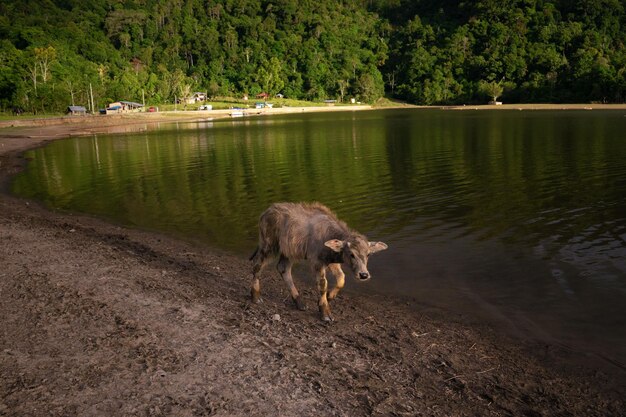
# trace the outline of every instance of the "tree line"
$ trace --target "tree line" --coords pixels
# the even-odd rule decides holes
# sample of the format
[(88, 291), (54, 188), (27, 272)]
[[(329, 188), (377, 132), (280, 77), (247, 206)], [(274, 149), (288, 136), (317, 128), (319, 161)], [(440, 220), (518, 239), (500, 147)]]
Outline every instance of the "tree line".
[(69, 105), (91, 105), (96, 108), (121, 99), (157, 104), (169, 103), (194, 91), (231, 96), (283, 93), (286, 97), (311, 100), (354, 98), (369, 103), (385, 95), (419, 104), (481, 103), (500, 95), (509, 102), (624, 102), (626, 95), (625, 0), (483, 0), (477, 1), (435, 0), (113, 0), (105, 2), (94, 0), (4, 0), (0, 5), (0, 109), (21, 109), (32, 112), (61, 111)]

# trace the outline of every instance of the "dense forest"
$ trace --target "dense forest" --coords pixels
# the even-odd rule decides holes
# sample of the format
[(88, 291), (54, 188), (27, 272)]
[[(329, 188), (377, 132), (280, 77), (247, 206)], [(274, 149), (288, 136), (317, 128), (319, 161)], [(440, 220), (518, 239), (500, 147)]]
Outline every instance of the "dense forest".
[(111, 0), (3, 0), (0, 4), (0, 110), (22, 109), (30, 112), (61, 111), (71, 104), (97, 108), (118, 99), (156, 104), (170, 103), (195, 91), (207, 92), (211, 96), (267, 93), (308, 100), (355, 98), (370, 103), (384, 95), (420, 104), (482, 103), (500, 96), (507, 102), (624, 102), (626, 98), (626, 0), (483, 0), (475, 1), (443, 0)]

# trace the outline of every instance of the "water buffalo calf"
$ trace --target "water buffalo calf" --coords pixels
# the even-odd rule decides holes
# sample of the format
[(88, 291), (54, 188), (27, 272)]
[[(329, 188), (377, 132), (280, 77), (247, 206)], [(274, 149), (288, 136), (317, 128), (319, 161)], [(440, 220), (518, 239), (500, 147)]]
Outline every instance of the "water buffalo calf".
[[(388, 248), (384, 242), (368, 242), (366, 237), (350, 229), (344, 222), (340, 221), (330, 209), (319, 203), (274, 203), (259, 218), (259, 240), (257, 249), (250, 258), (253, 262), (253, 275), (251, 289), (252, 302), (258, 303), (260, 299), (260, 289), (259, 274), (270, 258), (279, 256), (277, 268), (288, 287), (295, 304), (299, 309), (304, 310), (304, 306), (293, 280), (291, 272), (293, 262), (307, 259), (312, 265), (317, 275), (319, 295), (319, 308), (322, 320), (331, 322), (332, 318), (328, 301), (335, 298), (344, 285), (345, 279), (341, 264), (349, 266), (357, 280), (364, 281), (371, 279), (367, 266), (369, 255)], [(336, 286), (328, 293), (328, 285), (326, 277), (326, 268), (330, 269), (336, 280)]]

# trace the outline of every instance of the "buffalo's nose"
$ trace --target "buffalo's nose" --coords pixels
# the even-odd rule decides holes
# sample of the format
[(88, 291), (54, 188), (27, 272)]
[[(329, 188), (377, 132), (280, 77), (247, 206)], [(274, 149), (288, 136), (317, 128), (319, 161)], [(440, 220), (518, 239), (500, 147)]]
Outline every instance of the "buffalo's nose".
[(370, 274), (366, 272), (360, 272), (359, 274), (359, 278), (362, 280), (366, 280), (370, 278)]

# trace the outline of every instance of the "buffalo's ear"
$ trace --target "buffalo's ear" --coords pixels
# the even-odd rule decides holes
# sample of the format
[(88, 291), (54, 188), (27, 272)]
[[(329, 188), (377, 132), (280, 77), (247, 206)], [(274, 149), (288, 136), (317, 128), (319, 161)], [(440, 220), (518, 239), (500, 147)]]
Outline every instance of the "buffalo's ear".
[(369, 242), (370, 252), (371, 253), (375, 253), (384, 250), (386, 250), (388, 247), (385, 243), (381, 242)]
[(325, 242), (324, 245), (329, 248), (336, 252), (341, 252), (342, 249), (345, 243), (344, 241), (336, 239), (332, 239)]

